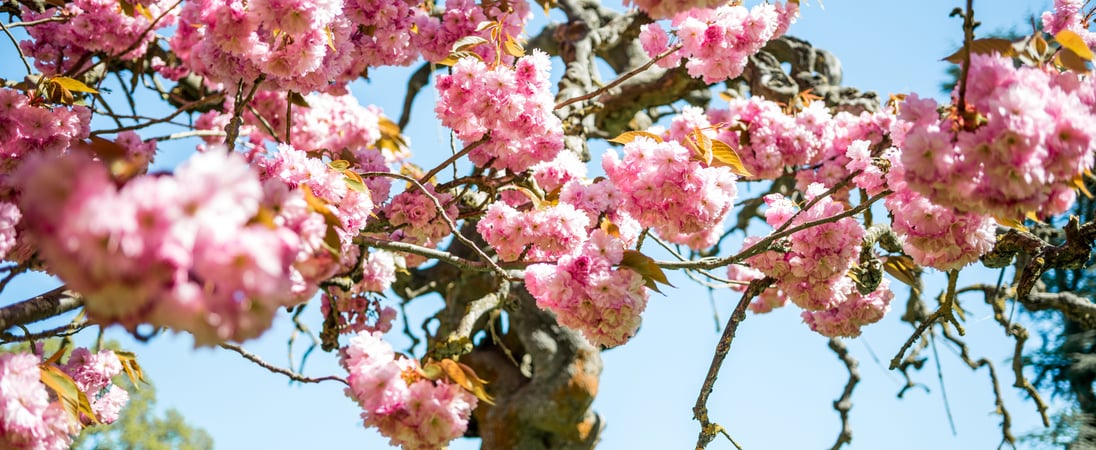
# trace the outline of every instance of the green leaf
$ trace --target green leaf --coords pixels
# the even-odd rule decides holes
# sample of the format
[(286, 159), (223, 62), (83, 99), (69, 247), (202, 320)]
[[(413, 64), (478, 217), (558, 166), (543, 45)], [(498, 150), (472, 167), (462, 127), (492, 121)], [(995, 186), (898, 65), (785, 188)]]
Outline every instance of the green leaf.
[(655, 134), (643, 131), (627, 131), (608, 141), (609, 142), (625, 145), (633, 141), (639, 137), (645, 137), (653, 140), (658, 143), (662, 143), (663, 142), (662, 138)]
[[(1010, 40), (998, 38), (985, 38), (971, 41), (970, 50), (970, 54), (992, 54), (994, 53), (1009, 57), (1015, 56), (1015, 51)], [(963, 61), (963, 50), (961, 47), (958, 51), (944, 58), (944, 60), (956, 64), (961, 64)]]
[(734, 149), (724, 142), (714, 139), (712, 141), (712, 155), (714, 160), (730, 168), (733, 173), (742, 177), (747, 178), (754, 176), (743, 164), (740, 157)]
[(81, 413), (95, 423), (100, 423), (86, 395), (78, 387), (73, 379), (59, 368), (52, 364), (44, 363), (39, 365), (41, 382), (56, 394), (66, 412), (70, 414), (77, 422), (81, 422)]
[(328, 163), (328, 167), (334, 170), (339, 171), (345, 171), (351, 167), (351, 163), (346, 160), (341, 159), (339, 160), (335, 160)]
[(1079, 57), (1086, 61), (1091, 61), (1096, 57), (1080, 35), (1073, 31), (1069, 30), (1063, 30), (1055, 35), (1055, 41), (1059, 43), (1062, 47), (1071, 51)]
[(636, 250), (625, 250), (619, 266), (633, 270), (644, 278), (647, 287), (657, 292), (661, 293), (656, 283), (664, 284), (673, 287), (669, 282), (661, 267), (656, 264), (652, 258)]

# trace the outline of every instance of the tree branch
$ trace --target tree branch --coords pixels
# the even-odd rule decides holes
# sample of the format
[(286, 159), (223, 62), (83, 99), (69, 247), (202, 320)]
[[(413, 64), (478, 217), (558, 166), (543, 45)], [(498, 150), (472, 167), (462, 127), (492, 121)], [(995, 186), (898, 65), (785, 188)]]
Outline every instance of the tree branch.
[(751, 282), (731, 315), (715, 350), (712, 361), (693, 409), (695, 419), (701, 422), (701, 430), (698, 436), (696, 446), (697, 450), (705, 448), (720, 433), (724, 431), (722, 427), (710, 421), (706, 404), (714, 387), (714, 384), (724, 360), (729, 351), (739, 325), (745, 318), (746, 309), (752, 299), (761, 293), (776, 280), (766, 277)]
[(842, 427), (835, 443), (832, 447), (832, 450), (837, 450), (846, 444), (851, 444), (852, 438), (852, 428), (848, 420), (849, 413), (853, 405), (851, 399), (854, 390), (861, 378), (859, 373), (857, 360), (851, 356), (845, 344), (839, 338), (830, 338), (828, 345), (830, 349), (834, 351), (846, 367), (849, 377), (840, 398), (834, 401), (833, 406), (840, 416)]
[(346, 380), (338, 376), (308, 377), (281, 367), (270, 364), (258, 356), (244, 349), (238, 345), (229, 343), (223, 343), (219, 346), (225, 349), (234, 351), (246, 359), (272, 372), (284, 375), (294, 381), (305, 383), (318, 383), (324, 381), (336, 381), (348, 385)]
[(64, 285), (39, 296), (0, 308), (0, 332), (15, 326), (25, 325), (50, 318), (78, 308), (83, 305), (79, 294), (69, 290)]

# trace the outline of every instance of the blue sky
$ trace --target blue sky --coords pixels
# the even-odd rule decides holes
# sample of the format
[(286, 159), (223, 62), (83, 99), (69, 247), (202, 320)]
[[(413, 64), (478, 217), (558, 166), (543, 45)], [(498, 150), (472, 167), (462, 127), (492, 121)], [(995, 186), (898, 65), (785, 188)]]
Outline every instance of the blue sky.
[[(107, 333), (132, 349), (157, 385), (160, 405), (178, 408), (189, 421), (210, 431), (219, 449), (286, 449), (335, 447), (384, 448), (387, 440), (361, 426), (358, 407), (344, 395), (340, 384), (297, 385), (222, 350), (194, 349), (188, 336), (168, 334), (147, 343), (135, 342), (116, 330)], [(722, 323), (738, 298), (727, 290), (710, 293), (679, 274), (670, 275), (676, 288), (652, 295), (640, 332), (630, 343), (602, 354), (605, 367), (595, 408), (606, 420), (601, 449), (691, 448), (699, 429), (690, 412), (719, 336), (713, 317), (712, 301)], [(792, 307), (768, 315), (750, 316), (741, 328), (709, 402), (711, 418), (724, 426), (747, 449), (829, 448), (837, 434), (840, 421), (831, 406), (845, 383), (845, 368), (826, 346), (826, 339), (809, 331)], [(846, 343), (859, 362), (863, 379), (854, 396), (852, 449), (994, 449), (1001, 435), (986, 371), (970, 372), (947, 346), (939, 344), (941, 376), (931, 360), (915, 378), (931, 390), (911, 390), (901, 402), (894, 397), (902, 384), (900, 375), (883, 367), (912, 330), (898, 321), (906, 294), (898, 287), (895, 308), (882, 322), (866, 329), (863, 337)], [(812, 0), (789, 33), (838, 55), (845, 69), (845, 84), (886, 94), (915, 92), (936, 96), (947, 64), (939, 60), (956, 49), (961, 39), (960, 21), (947, 15), (960, 1), (883, 1), (825, 0), (824, 8)], [(1008, 365), (1012, 345), (979, 298), (961, 299), (970, 312), (966, 326), (974, 354), (995, 359), (1017, 435), (1039, 426), (1034, 406), (1011, 387), (1012, 375)], [(432, 95), (428, 90), (415, 102), (416, 114), (408, 131), (415, 153), (441, 159), (450, 152), (446, 132), (432, 118)], [(1044, 10), (1049, 1), (981, 1), (974, 5), (984, 33), (1009, 28)], [(380, 104), (390, 116), (398, 116), (407, 70), (371, 70), (372, 81), (352, 87), (362, 102)], [(284, 365), (290, 326), (284, 314), (264, 337), (244, 346), (272, 362)], [(25, 277), (0, 296), (0, 305), (48, 290), (50, 281), (42, 277)], [(0, 77), (20, 77), (22, 69), (8, 41), (0, 40)], [(343, 374), (332, 356), (316, 352), (305, 371), (311, 375)], [(412, 310), (413, 320), (420, 319), (441, 305), (439, 300), (429, 298)], [(996, 282), (997, 273), (971, 270), (960, 282)], [(941, 392), (942, 377), (957, 432), (950, 431)], [(451, 449), (479, 448), (477, 441), (455, 441)], [(187, 150), (175, 146), (163, 160), (183, 158)], [(725, 439), (717, 439), (709, 449), (733, 449)], [(408, 343), (395, 332), (390, 336), (398, 349)], [(926, 300), (939, 293), (940, 283), (926, 289)], [(310, 323), (319, 324), (315, 306), (311, 308)], [(874, 362), (873, 351), (883, 363)]]

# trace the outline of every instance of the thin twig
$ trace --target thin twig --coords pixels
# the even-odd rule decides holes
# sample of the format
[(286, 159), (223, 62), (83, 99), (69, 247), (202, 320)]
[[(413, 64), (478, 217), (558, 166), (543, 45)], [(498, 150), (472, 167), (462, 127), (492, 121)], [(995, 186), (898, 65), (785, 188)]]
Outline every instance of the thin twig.
[(219, 93), (184, 104), (167, 116), (146, 122), (128, 126), (121, 126), (114, 129), (98, 130), (90, 134), (94, 135), (100, 135), (111, 134), (142, 129), (157, 124), (169, 122), (181, 114), (201, 107), (207, 104), (223, 100), (223, 94)]
[(893, 191), (886, 190), (855, 207), (833, 216), (804, 223), (769, 235), (736, 254), (725, 257), (712, 257), (689, 261), (654, 261), (659, 267), (670, 269), (711, 269), (736, 263), (750, 257), (768, 250), (769, 246), (777, 240), (803, 230), (823, 224), (834, 222), (843, 218), (854, 216), (865, 210), (870, 208), (873, 203), (893, 193)]
[(414, 185), (433, 202), (436, 212), (445, 222), (449, 230), (455, 238), (467, 246), (477, 254), (491, 269), (504, 278), (514, 281), (522, 281), (525, 275), (516, 276), (502, 268), (477, 245), (461, 233), (452, 219), (446, 213), (444, 207), (436, 196), (430, 193), (420, 181), (408, 176), (401, 174), (389, 172), (368, 172), (359, 174), (361, 177), (375, 177), (379, 176), (399, 179), (405, 181)]
[(957, 270), (948, 271), (948, 287), (947, 292), (942, 294), (940, 301), (940, 307), (923, 321), (918, 326), (915, 331), (905, 342), (890, 363), (890, 369), (895, 370), (900, 364), (903, 356), (908, 349), (918, 338), (924, 334), (926, 330), (938, 320), (944, 318), (949, 322), (955, 325), (961, 336), (965, 332), (954, 317), (953, 312), (954, 304), (957, 293), (956, 288), (956, 283), (958, 274)]
[(34, 72), (29, 62), (26, 58), (19, 45), (18, 41), (16, 39), (2, 21), (0, 21), (0, 29), (8, 36), (17, 52), (27, 71), (28, 75), (34, 74)]
[(6, 332), (0, 332), (0, 342), (5, 343), (34, 341), (47, 338), (71, 336), (78, 333), (92, 325), (92, 324), (86, 321), (76, 323), (71, 323), (35, 333), (26, 334), (17, 336)]
[(447, 159), (429, 171), (417, 181), (420, 184), (427, 184), (438, 173), (446, 167), (469, 153), (476, 148), (486, 143), (490, 138), (490, 134), (488, 133), (478, 140), (471, 143), (466, 146), (460, 151), (455, 153)]
[(268, 363), (258, 356), (250, 352), (235, 344), (227, 343), (223, 343), (219, 346), (225, 349), (234, 351), (246, 359), (272, 372), (284, 375), (294, 381), (305, 383), (318, 383), (324, 381), (336, 381), (344, 384), (349, 385), (345, 379), (334, 375), (314, 378), (305, 376), (299, 373), (288, 370)]
[(589, 93), (563, 101), (557, 104), (554, 109), (557, 110), (575, 103), (596, 97), (618, 86), (625, 81), (645, 71), (662, 59), (681, 49), (683, 44), (679, 43), (661, 53), (646, 63), (620, 76), (613, 81)]
[(70, 21), (73, 17), (52, 16), (54, 17), (50, 17), (29, 21), (14, 22), (6, 25), (9, 28), (29, 27), (51, 22), (66, 22)]

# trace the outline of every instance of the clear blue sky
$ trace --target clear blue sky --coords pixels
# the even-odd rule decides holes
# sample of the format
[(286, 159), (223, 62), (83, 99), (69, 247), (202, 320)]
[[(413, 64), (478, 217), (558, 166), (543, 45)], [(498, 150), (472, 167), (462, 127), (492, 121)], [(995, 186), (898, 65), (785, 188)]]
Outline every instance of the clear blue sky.
[[(219, 449), (385, 448), (386, 439), (360, 425), (359, 408), (342, 393), (341, 384), (295, 385), (227, 352), (193, 348), (189, 337), (169, 334), (147, 343), (136, 343), (116, 330), (107, 334), (132, 349), (157, 385), (160, 405), (178, 408), (189, 421), (210, 431)], [(807, 330), (793, 307), (763, 316), (752, 316), (742, 325), (709, 404), (712, 419), (721, 424), (747, 449), (829, 448), (837, 434), (839, 421), (831, 406), (845, 383), (845, 369), (826, 346), (826, 339)], [(603, 354), (605, 366), (595, 407), (607, 423), (600, 448), (613, 449), (691, 448), (699, 429), (690, 412), (718, 339), (708, 292), (682, 276), (674, 275), (675, 288), (652, 297), (640, 332), (632, 342)], [(886, 364), (911, 329), (898, 321), (905, 295), (899, 287), (894, 309), (882, 323), (867, 328), (862, 338), (846, 342), (859, 363), (863, 379), (852, 400), (853, 449), (995, 449), (1000, 435), (987, 373), (969, 371), (948, 347), (939, 345), (942, 373), (957, 431), (954, 436), (949, 428), (937, 372), (931, 360), (916, 378), (932, 391), (912, 390), (903, 401), (895, 400), (901, 377), (873, 361), (869, 348)], [(960, 1), (882, 1), (826, 0), (823, 8), (813, 0), (789, 32), (836, 54), (845, 66), (845, 84), (877, 91), (881, 94), (916, 92), (936, 96), (947, 65), (939, 60), (957, 48), (961, 35), (958, 20), (946, 16)], [(1017, 435), (1039, 426), (1033, 405), (1011, 387), (1012, 376), (1007, 363), (1012, 347), (979, 298), (963, 300), (970, 313), (966, 326), (974, 354), (995, 359)], [(416, 103), (416, 117), (408, 130), (415, 153), (439, 158), (449, 152), (446, 132), (432, 119), (431, 94), (426, 91)], [(1041, 12), (1050, 1), (980, 1), (974, 5), (984, 33), (1026, 23), (1028, 16)], [(353, 90), (364, 103), (375, 103), (397, 117), (407, 71), (377, 71), (372, 82), (356, 84)], [(283, 315), (263, 338), (245, 345), (271, 362), (285, 364), (289, 321)], [(0, 296), (0, 305), (47, 290), (49, 279), (29, 276)], [(20, 78), (22, 69), (8, 41), (0, 40), (0, 77)], [(343, 374), (331, 356), (316, 351), (306, 370), (309, 375)], [(722, 322), (738, 297), (722, 290), (713, 297)], [(996, 273), (970, 271), (962, 281), (995, 283)], [(414, 310), (415, 321), (437, 308), (441, 301), (428, 300)], [(187, 150), (174, 147), (161, 161), (183, 158)], [(477, 441), (455, 441), (453, 449), (479, 448)], [(727, 449), (733, 446), (719, 438), (708, 448)], [(939, 293), (939, 284), (926, 290), (926, 299)], [(399, 334), (390, 335), (398, 347), (407, 343)], [(312, 308), (311, 324), (319, 324), (316, 308)]]

